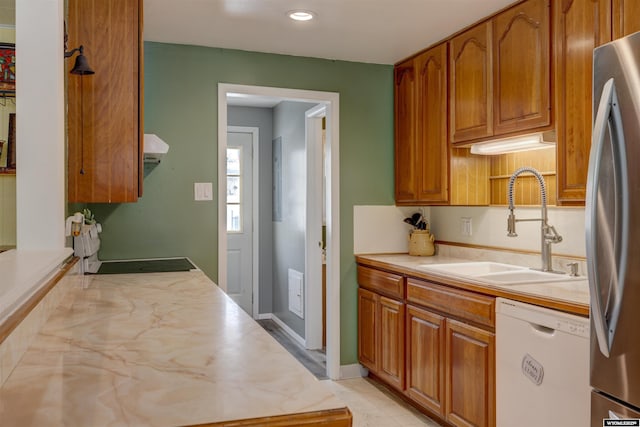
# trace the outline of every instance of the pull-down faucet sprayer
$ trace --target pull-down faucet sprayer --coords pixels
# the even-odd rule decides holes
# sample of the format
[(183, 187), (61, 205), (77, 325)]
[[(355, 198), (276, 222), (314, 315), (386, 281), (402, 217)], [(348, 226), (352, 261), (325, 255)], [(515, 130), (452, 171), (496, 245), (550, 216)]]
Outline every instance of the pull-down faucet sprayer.
[[(510, 212), (508, 218), (508, 237), (517, 237), (516, 228), (516, 223), (523, 221), (541, 221), (541, 245), (542, 271), (553, 272), (551, 258), (551, 244), (561, 242), (562, 238), (557, 232), (553, 226), (548, 224), (547, 207), (547, 197), (545, 184), (542, 175), (535, 169), (531, 167), (521, 167), (514, 172), (510, 178), (508, 185), (508, 207)], [(540, 187), (541, 201), (541, 218), (521, 219), (516, 219), (514, 212), (514, 185), (517, 177), (521, 174), (526, 172), (531, 173), (538, 181)]]

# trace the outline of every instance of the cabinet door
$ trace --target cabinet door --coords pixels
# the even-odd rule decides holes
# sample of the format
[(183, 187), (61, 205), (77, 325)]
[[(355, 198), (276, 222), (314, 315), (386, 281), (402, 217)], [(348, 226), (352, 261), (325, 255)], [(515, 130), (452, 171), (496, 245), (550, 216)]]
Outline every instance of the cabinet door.
[[(111, 203), (136, 201), (141, 189), (141, 102), (141, 40), (142, 0), (69, 0), (68, 41), (69, 49), (83, 44), (85, 55), (95, 75), (68, 75), (68, 198), (70, 202), (104, 202)], [(72, 67), (75, 61), (75, 56), (66, 61), (67, 71)]]
[(452, 39), (449, 46), (449, 93), (451, 142), (456, 143), (493, 135), (493, 99), (492, 94), (493, 78), (491, 22), (486, 22), (475, 26)]
[(564, 0), (553, 3), (556, 108), (558, 202), (565, 204), (584, 204), (587, 174), (591, 142), (592, 120), (592, 68), (593, 48), (611, 40), (611, 5), (609, 0)]
[(401, 391), (404, 391), (405, 377), (404, 325), (405, 317), (405, 310), (404, 303), (380, 296), (379, 301), (379, 334), (379, 367), (377, 375), (391, 386)]
[(446, 379), (447, 383), (446, 402), (446, 414), (447, 421), (456, 426), (473, 426), (482, 427), (495, 426), (495, 341), (494, 334), (447, 318), (446, 325)]
[(494, 134), (499, 135), (529, 129), (550, 126), (552, 118), (551, 112), (550, 69), (551, 64), (550, 47), (549, 0), (529, 0), (498, 15), (493, 19), (494, 91)]
[(448, 150), (447, 127), (447, 46), (445, 42), (419, 55), (414, 61), (417, 78), (417, 96), (418, 110), (416, 152), (418, 184), (418, 200), (423, 203), (448, 203)]
[(437, 414), (444, 416), (444, 406), (445, 384), (444, 378), (445, 358), (445, 319), (441, 316), (419, 308), (408, 305), (407, 310), (406, 335), (407, 339), (406, 370), (406, 394), (416, 402)]
[(377, 306), (379, 298), (377, 294), (361, 288), (358, 288), (358, 358), (361, 364), (376, 373), (378, 369), (376, 330), (378, 326)]
[(416, 109), (417, 111), (415, 72), (412, 59), (395, 67), (395, 106), (394, 110), (395, 120), (395, 197), (397, 202), (411, 202), (417, 199), (416, 144)]
[(640, 31), (640, 0), (613, 0), (613, 35), (614, 39), (620, 38), (633, 33)]

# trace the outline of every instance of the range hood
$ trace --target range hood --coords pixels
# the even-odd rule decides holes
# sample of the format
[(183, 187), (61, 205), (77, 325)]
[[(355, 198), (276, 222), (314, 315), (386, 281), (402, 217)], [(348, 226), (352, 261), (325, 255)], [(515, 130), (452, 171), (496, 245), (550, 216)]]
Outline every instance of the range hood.
[(160, 163), (162, 159), (169, 149), (169, 145), (156, 135), (154, 134), (144, 134), (144, 163)]

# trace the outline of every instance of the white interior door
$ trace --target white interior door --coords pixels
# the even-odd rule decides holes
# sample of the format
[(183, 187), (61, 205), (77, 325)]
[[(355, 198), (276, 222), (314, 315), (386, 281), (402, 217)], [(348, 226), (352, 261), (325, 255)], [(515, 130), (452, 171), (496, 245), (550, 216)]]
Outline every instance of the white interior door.
[(252, 216), (253, 182), (253, 156), (252, 149), (253, 135), (249, 132), (241, 132), (229, 131), (227, 137), (227, 178), (226, 193), (227, 215), (227, 293), (235, 301), (248, 313), (252, 316), (253, 288), (253, 220)]

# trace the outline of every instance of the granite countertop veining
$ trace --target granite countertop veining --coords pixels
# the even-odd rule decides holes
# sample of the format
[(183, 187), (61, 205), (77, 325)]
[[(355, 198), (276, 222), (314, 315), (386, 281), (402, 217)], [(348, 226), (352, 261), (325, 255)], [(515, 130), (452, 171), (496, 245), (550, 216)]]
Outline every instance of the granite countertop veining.
[[(496, 296), (514, 299), (524, 302), (544, 304), (544, 302), (557, 302), (559, 306), (567, 311), (572, 311), (578, 314), (587, 314), (589, 306), (589, 291), (587, 277), (582, 280), (541, 283), (525, 283), (514, 285), (504, 285), (494, 284), (457, 277), (443, 275), (419, 268), (419, 265), (430, 264), (470, 262), (478, 259), (466, 259), (437, 255), (429, 257), (411, 256), (407, 254), (365, 254), (356, 256), (359, 262), (378, 266), (384, 266), (406, 272), (417, 277), (438, 281), (442, 283), (453, 282), (459, 287)], [(562, 307), (563, 303), (567, 307)]]
[(187, 272), (86, 276), (82, 286), (70, 290), (67, 298), (56, 310), (0, 390), (0, 425), (5, 426), (104, 426), (127, 425), (180, 426), (345, 408), (342, 403), (200, 271)]

